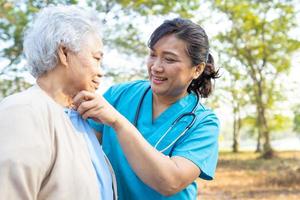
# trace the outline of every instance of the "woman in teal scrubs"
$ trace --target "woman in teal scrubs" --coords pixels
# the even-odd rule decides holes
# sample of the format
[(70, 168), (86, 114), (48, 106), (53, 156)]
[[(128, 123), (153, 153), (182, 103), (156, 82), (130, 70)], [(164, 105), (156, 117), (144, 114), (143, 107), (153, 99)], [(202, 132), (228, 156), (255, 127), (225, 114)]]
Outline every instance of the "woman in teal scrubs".
[(197, 177), (208, 180), (213, 179), (218, 157), (218, 145), (219, 123), (215, 114), (201, 103), (197, 97), (206, 98), (212, 91), (212, 79), (218, 78), (218, 73), (215, 69), (212, 55), (209, 52), (208, 38), (204, 30), (198, 25), (188, 20), (177, 18), (172, 20), (167, 20), (154, 31), (149, 41), (150, 52), (147, 64), (149, 76), (149, 81), (137, 81), (113, 86), (102, 96), (85, 91), (80, 92), (74, 99), (78, 111), (85, 119), (89, 118), (90, 125), (103, 134), (102, 142), (103, 148), (114, 169), (117, 179), (119, 199), (124, 200), (147, 199), (151, 200), (166, 199), (176, 199), (185, 200), (196, 199), (197, 193), (197, 187), (195, 181)]

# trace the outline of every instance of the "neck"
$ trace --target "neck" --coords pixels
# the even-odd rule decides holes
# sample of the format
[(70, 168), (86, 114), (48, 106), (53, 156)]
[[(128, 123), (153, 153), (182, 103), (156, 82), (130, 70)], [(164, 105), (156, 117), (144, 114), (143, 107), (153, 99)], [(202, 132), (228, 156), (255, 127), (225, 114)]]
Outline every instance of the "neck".
[(152, 116), (154, 120), (156, 118), (170, 106), (183, 97), (187, 95), (187, 93), (181, 95), (175, 96), (161, 96), (153, 93), (153, 116)]
[(36, 82), (42, 90), (46, 92), (53, 100), (59, 104), (64, 107), (71, 107), (72, 105), (72, 98), (74, 95), (65, 88), (63, 87), (68, 84), (64, 83), (64, 80), (60, 76), (56, 76), (57, 73), (50, 73), (52, 72), (44, 74), (43, 75), (37, 78)]

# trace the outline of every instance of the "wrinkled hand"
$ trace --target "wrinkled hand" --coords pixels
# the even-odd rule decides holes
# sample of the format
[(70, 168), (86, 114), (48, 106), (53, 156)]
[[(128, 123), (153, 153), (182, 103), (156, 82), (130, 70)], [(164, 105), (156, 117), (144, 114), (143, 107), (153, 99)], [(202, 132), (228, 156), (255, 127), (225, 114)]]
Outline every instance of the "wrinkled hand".
[(106, 101), (102, 95), (101, 95), (86, 91), (81, 91), (73, 98), (73, 102), (75, 106), (75, 107), (82, 117), (84, 119), (91, 118), (96, 121), (103, 123), (107, 125), (112, 126), (116, 123), (120, 114)]

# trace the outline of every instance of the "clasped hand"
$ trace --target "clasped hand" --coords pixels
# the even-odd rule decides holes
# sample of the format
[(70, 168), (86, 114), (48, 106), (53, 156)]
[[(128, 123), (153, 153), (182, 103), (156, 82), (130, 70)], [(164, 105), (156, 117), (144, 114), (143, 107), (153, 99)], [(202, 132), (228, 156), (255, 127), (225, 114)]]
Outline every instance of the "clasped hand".
[(107, 102), (103, 96), (98, 94), (87, 91), (81, 91), (73, 98), (73, 102), (77, 111), (81, 115), (83, 119), (91, 118), (96, 121), (113, 127), (116, 123), (120, 114)]

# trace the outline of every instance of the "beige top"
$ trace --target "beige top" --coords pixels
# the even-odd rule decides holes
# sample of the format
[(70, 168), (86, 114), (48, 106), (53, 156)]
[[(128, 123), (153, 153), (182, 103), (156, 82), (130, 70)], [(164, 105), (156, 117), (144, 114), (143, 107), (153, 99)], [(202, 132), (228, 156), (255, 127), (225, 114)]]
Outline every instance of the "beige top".
[(68, 117), (64, 112), (63, 108), (56, 103), (44, 92), (38, 86), (35, 86), (23, 92), (8, 97), (0, 102), (0, 199), (45, 200), (99, 200), (99, 193), (97, 185), (97, 178), (90, 157), (87, 145), (83, 136), (79, 134), (75, 134), (74, 129)]

